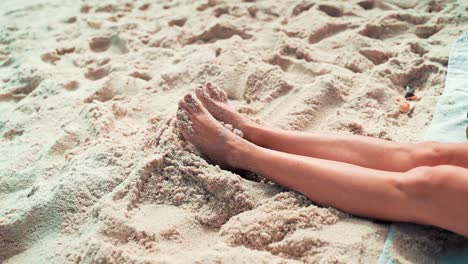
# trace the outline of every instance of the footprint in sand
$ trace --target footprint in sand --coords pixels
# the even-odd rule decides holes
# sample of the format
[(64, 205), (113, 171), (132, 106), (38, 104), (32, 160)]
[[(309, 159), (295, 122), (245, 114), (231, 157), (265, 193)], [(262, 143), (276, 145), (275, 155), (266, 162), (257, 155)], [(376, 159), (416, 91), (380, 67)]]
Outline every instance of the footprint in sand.
[(409, 29), (409, 28), (406, 23), (398, 23), (394, 22), (396, 23), (386, 24), (368, 24), (358, 33), (360, 34), (367, 37), (375, 39), (383, 40), (389, 38), (395, 37), (395, 36), (399, 35)]
[(0, 92), (0, 101), (5, 101), (12, 100), (17, 101), (21, 100), (26, 97), (30, 94), (38, 87), (42, 80), (42, 79), (36, 76), (29, 77), (23, 77), (18, 80), (13, 80), (8, 83), (11, 84), (6, 86), (10, 88), (5, 92)]
[(77, 66), (81, 68), (85, 68), (86, 66), (86, 71), (84, 74), (85, 78), (93, 81), (101, 79), (109, 75), (110, 71), (110, 66), (107, 64), (111, 61), (110, 60), (109, 58), (104, 58), (100, 59), (78, 60), (74, 61), (75, 66)]
[(174, 18), (168, 21), (168, 25), (172, 27), (172, 26), (176, 26), (180, 27), (184, 26), (187, 20), (187, 18), (185, 17), (178, 17)]
[(106, 81), (101, 87), (83, 101), (90, 103), (96, 100), (101, 102), (105, 102), (119, 96), (126, 96), (124, 95), (132, 96), (136, 94), (145, 87), (146, 81), (139, 78), (121, 76), (113, 72)]
[(110, 51), (116, 54), (124, 54), (128, 52), (127, 42), (123, 39), (117, 35), (113, 35), (109, 37), (96, 37), (92, 38), (89, 42), (89, 46), (92, 51), (95, 52), (104, 52), (109, 50), (110, 48)]
[(109, 74), (110, 70), (108, 65), (105, 65), (105, 66), (94, 68), (96, 67), (91, 67), (87, 68), (87, 70), (84, 74), (85, 78), (95, 81), (101, 79), (105, 77)]
[(431, 37), (433, 35), (440, 31), (443, 27), (444, 26), (438, 25), (419, 25), (421, 26), (416, 26), (415, 31), (415, 35), (419, 37), (420, 38), (426, 39)]
[(130, 73), (129, 76), (140, 79), (147, 81), (150, 81), (152, 78), (150, 74), (146, 72), (135, 71), (135, 72)]
[(63, 55), (67, 54), (72, 53), (75, 51), (75, 47), (62, 47), (64, 48), (59, 48), (47, 53), (42, 54), (41, 56), (41, 60), (44, 62), (55, 65), (61, 58)]
[(95, 52), (103, 52), (107, 50), (110, 46), (111, 45), (111, 41), (109, 37), (95, 37), (94, 39), (93, 37), (89, 43), (89, 45), (90, 49)]
[(322, 4), (318, 6), (318, 10), (319, 10), (327, 14), (328, 16), (333, 17), (339, 17), (343, 16), (343, 12), (342, 9), (336, 6), (328, 4)]
[(440, 31), (445, 26), (436, 24), (425, 24), (430, 20), (430, 16), (420, 15), (415, 15), (403, 13), (395, 13), (382, 18), (374, 23), (370, 23), (364, 26), (358, 33), (364, 36), (375, 39), (383, 40), (398, 37), (406, 33), (413, 33), (418, 37), (424, 39), (430, 38), (433, 35)]
[(72, 81), (70, 81), (65, 84), (64, 83), (64, 88), (69, 91), (73, 91), (78, 89), (79, 85), (78, 81), (74, 80)]
[(73, 16), (71, 17), (70, 17), (62, 21), (64, 23), (68, 24), (72, 24), (76, 22), (77, 22), (77, 17)]
[(316, 29), (311, 32), (308, 39), (309, 43), (312, 44), (317, 43), (324, 39), (331, 37), (347, 29), (348, 29), (348, 24), (342, 23), (328, 23), (323, 26)]
[(361, 48), (360, 50), (359, 48), (359, 53), (366, 57), (369, 60), (375, 65), (379, 65), (386, 62), (390, 58), (394, 56), (394, 54), (390, 51), (384, 50), (386, 49), (368, 48)]
[(9, 52), (0, 51), (0, 67), (6, 67), (11, 65), (14, 61), (14, 60), (11, 56)]
[(148, 10), (150, 8), (151, 4), (149, 3), (145, 3), (138, 7), (139, 10), (144, 11)]
[(84, 14), (89, 13), (89, 12), (92, 8), (91, 6), (87, 5), (83, 5), (82, 7), (81, 5), (80, 12)]
[(375, 1), (373, 0), (363, 0), (365, 1), (361, 1), (357, 3), (360, 6), (364, 9), (366, 10), (370, 10), (374, 8), (375, 6)]
[(228, 39), (235, 35), (239, 36), (243, 39), (249, 39), (254, 36), (246, 32), (246, 30), (229, 23), (224, 22), (222, 23), (216, 23), (200, 33), (189, 38), (185, 42), (185, 44), (193, 44), (197, 42), (211, 43), (220, 40), (224, 39)]
[(298, 4), (293, 8), (292, 13), (293, 16), (297, 16), (306, 11), (307, 11), (312, 8), (315, 4), (316, 3), (311, 3), (303, 2)]

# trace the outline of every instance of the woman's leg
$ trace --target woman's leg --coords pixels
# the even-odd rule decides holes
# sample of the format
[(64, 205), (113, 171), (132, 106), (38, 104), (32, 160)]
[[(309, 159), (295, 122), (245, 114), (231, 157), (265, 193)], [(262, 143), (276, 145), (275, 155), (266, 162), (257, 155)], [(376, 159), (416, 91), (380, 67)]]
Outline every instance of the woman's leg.
[(253, 144), (235, 135), (223, 127), (209, 114), (207, 110), (191, 97), (186, 97), (184, 101), (180, 101), (179, 125), (184, 136), (200, 150), (222, 166), (229, 166), (254, 171), (281, 185), (302, 193), (316, 202), (334, 207), (353, 214), (386, 220), (411, 222), (434, 225), (468, 236), (468, 209), (465, 204), (468, 199), (468, 170), (451, 166), (417, 168), (403, 173), (382, 171), (339, 162), (319, 159), (291, 154), (268, 149)]
[(464, 159), (468, 154), (468, 143), (462, 144), (445, 144), (430, 142), (415, 144), (402, 144), (364, 136), (334, 135), (288, 131), (277, 129), (267, 128), (245, 118), (231, 108), (227, 102), (226, 92), (208, 83), (196, 90), (197, 96), (210, 113), (217, 119), (234, 125), (243, 131), (245, 139), (255, 144), (263, 147), (293, 154), (343, 162), (365, 167), (381, 170), (403, 172), (419, 166), (433, 166), (446, 164), (464, 167), (468, 168), (468, 159)]
[(236, 167), (248, 169), (260, 174), (279, 184), (302, 193), (312, 200), (325, 205), (329, 205), (356, 215), (385, 220), (408, 222), (433, 225), (456, 232), (468, 237), (468, 208), (465, 203), (468, 199), (468, 169), (452, 166), (420, 167), (404, 172), (389, 172), (365, 168), (345, 163), (325, 160), (285, 153), (259, 147), (254, 145), (249, 148), (243, 147), (242, 159)]
[(253, 143), (263, 147), (293, 154), (343, 162), (374, 169), (390, 171), (403, 172), (421, 166), (427, 166), (450, 165), (468, 168), (468, 143), (449, 143), (425, 142), (414, 144), (403, 144), (365, 136), (309, 133), (276, 129), (271, 129), (257, 125), (248, 129), (250, 136), (250, 141)]

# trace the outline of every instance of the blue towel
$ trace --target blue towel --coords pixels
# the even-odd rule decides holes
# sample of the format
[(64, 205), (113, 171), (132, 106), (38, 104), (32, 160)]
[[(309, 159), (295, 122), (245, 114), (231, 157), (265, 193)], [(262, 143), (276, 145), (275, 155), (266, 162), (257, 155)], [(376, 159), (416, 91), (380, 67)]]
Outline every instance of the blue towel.
[[(424, 263), (440, 263), (447, 264), (468, 263), (468, 239), (433, 228), (407, 224), (391, 224), (383, 250), (378, 261), (379, 264), (391, 264), (396, 263), (393, 253), (397, 252), (411, 262)], [(454, 142), (466, 142), (466, 135), (465, 131), (468, 124), (467, 114), (468, 108), (468, 29), (458, 38), (452, 47), (449, 57), (448, 71), (446, 79), (444, 92), (440, 97), (436, 107), (434, 116), (428, 131), (425, 137), (425, 141)], [(405, 244), (400, 242), (410, 238), (418, 244), (409, 248), (405, 248)], [(443, 251), (439, 248), (430, 248), (430, 241), (438, 241), (443, 247)], [(428, 257), (424, 259), (414, 259), (415, 256), (424, 256)]]

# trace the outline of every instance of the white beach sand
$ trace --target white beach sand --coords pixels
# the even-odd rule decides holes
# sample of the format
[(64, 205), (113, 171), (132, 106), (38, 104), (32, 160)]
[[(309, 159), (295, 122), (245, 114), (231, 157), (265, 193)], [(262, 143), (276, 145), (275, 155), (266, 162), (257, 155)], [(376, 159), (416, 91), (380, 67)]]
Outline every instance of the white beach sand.
[[(204, 81), (211, 80), (225, 90), (236, 109), (266, 125), (290, 130), (365, 135), (400, 142), (418, 142), (430, 123), (436, 99), (443, 90), (450, 45), (468, 23), (468, 3), (464, 1), (217, 1), (139, 1), (3, 0), (0, 4), (0, 263), (287, 263), (375, 263), (383, 246), (389, 224), (354, 217), (334, 209), (318, 205), (299, 194), (282, 188), (258, 175), (239, 175), (209, 164), (191, 146), (181, 139), (174, 126), (178, 99)], [(399, 113), (395, 100), (411, 84), (422, 98), (409, 115)], [(442, 242), (458, 237), (430, 227), (434, 242), (427, 255), (442, 250)], [(402, 252), (399, 258), (403, 264), (428, 256), (413, 256)], [(417, 247), (416, 241), (406, 241), (408, 246)]]

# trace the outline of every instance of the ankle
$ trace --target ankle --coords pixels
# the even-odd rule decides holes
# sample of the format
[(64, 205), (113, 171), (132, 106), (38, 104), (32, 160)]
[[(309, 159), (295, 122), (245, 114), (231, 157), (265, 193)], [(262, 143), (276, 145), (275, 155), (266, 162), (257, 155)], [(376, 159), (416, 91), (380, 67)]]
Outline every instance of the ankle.
[(234, 138), (233, 140), (229, 140), (226, 142), (227, 146), (227, 162), (229, 166), (240, 169), (247, 169), (246, 166), (247, 163), (246, 160), (249, 159), (250, 155), (252, 152), (255, 145), (241, 138)]
[(257, 145), (261, 145), (262, 137), (264, 136), (265, 128), (263, 127), (259, 124), (252, 121), (250, 122), (245, 124), (241, 130), (242, 131), (244, 135), (244, 139)]

